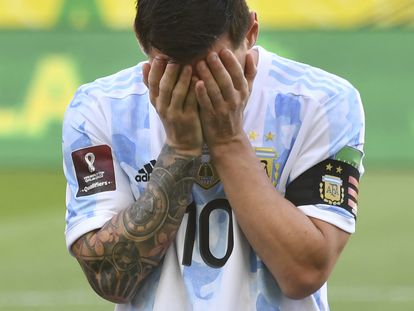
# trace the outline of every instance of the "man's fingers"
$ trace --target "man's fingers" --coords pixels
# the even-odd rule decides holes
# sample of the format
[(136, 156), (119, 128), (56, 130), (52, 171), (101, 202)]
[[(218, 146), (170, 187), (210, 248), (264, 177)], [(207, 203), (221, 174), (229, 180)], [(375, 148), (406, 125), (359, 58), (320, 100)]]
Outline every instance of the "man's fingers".
[(248, 52), (246, 56), (246, 58), (244, 74), (248, 84), (249, 89), (249, 93), (252, 90), (254, 79), (256, 75), (257, 71), (256, 65), (254, 59), (252, 52)]
[(207, 57), (208, 66), (224, 98), (227, 100), (231, 99), (234, 95), (234, 88), (231, 76), (223, 64), (217, 53), (211, 51)]
[(196, 98), (200, 107), (201, 111), (206, 111), (204, 112), (212, 113), (214, 110), (212, 103), (209, 96), (206, 88), (204, 80), (200, 80), (196, 82), (195, 87)]
[[(203, 86), (205, 88), (209, 98), (210, 98), (212, 103), (216, 104), (222, 102), (223, 100), (223, 96), (220, 89), (213, 76), (207, 64), (204, 60), (201, 60), (197, 65), (197, 71), (201, 80), (205, 83), (202, 84)], [(198, 84), (202, 85), (201, 84), (197, 82), (196, 89)]]
[(153, 100), (159, 96), (159, 84), (162, 77), (166, 68), (167, 62), (166, 60), (159, 58), (155, 58), (152, 62), (151, 66), (151, 70), (149, 71), (148, 78), (148, 87), (150, 92), (150, 96), (151, 100)]
[(180, 71), (180, 65), (175, 63), (167, 63), (164, 74), (161, 79), (159, 83), (159, 94), (157, 102), (157, 110), (161, 113), (170, 106), (172, 93), (178, 78)]
[(195, 91), (196, 84), (199, 80), (197, 77), (193, 76), (191, 78), (191, 82), (189, 88), (185, 101), (184, 106), (184, 110), (190, 111), (192, 110), (196, 111), (198, 109), (197, 100), (196, 89)]
[(247, 87), (247, 82), (244, 75), (243, 70), (243, 69), (240, 64), (235, 55), (228, 49), (223, 49), (219, 54), (223, 64), (226, 69), (231, 77), (235, 89), (240, 91)]
[(182, 69), (177, 82), (173, 89), (172, 94), (170, 108), (173, 109), (177, 109), (182, 110), (184, 106), (185, 99), (186, 99), (189, 88), (191, 82), (192, 70), (191, 66), (187, 65), (182, 68)]

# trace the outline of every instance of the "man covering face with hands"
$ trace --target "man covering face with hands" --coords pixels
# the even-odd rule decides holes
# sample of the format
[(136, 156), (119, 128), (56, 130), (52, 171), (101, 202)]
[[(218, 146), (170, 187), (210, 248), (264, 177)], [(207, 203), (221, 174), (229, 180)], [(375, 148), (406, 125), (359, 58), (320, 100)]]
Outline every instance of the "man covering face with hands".
[(359, 178), (363, 171), (364, 115), (358, 91), (345, 80), (319, 69), (281, 57), (256, 45), (259, 25), (256, 13), (250, 12), (244, 0), (138, 0), (135, 24), (136, 36), (149, 61), (80, 87), (67, 109), (63, 127), (64, 170), (68, 181), (66, 238), (68, 249), (76, 257), (93, 289), (102, 297), (115, 303), (118, 310), (328, 310), (326, 282), (350, 235), (355, 231)]

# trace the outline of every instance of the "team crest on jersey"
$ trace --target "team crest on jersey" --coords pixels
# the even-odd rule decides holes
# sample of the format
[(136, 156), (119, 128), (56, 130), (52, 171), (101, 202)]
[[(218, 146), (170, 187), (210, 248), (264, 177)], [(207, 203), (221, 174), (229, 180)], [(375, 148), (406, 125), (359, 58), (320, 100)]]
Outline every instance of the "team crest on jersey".
[(277, 180), (279, 176), (279, 164), (275, 164), (277, 157), (277, 153), (274, 148), (268, 148), (256, 147), (255, 150), (256, 156), (259, 158), (264, 170), (274, 185), (276, 185)]
[(341, 205), (344, 200), (344, 191), (343, 182), (341, 178), (335, 176), (329, 175), (324, 175), (320, 184), (320, 196), (323, 201), (331, 205)]
[(216, 170), (212, 164), (210, 160), (210, 156), (208, 148), (206, 144), (203, 147), (200, 166), (197, 172), (196, 181), (196, 183), (205, 189), (209, 189), (211, 188), (219, 182), (219, 178)]

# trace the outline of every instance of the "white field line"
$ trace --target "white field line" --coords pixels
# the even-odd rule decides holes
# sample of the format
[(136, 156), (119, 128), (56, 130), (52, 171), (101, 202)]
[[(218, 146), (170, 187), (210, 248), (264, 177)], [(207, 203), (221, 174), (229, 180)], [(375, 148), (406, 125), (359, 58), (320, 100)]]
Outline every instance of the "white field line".
[[(89, 291), (71, 290), (64, 290), (60, 291), (26, 291), (0, 292), (0, 309), (18, 307), (34, 307), (75, 306), (93, 306), (106, 305), (110, 304)], [(385, 288), (365, 286), (357, 286), (353, 287), (345, 286), (328, 286), (329, 302), (339, 302), (343, 301), (350, 302), (382, 302), (405, 303), (414, 302), (414, 286), (400, 286)]]

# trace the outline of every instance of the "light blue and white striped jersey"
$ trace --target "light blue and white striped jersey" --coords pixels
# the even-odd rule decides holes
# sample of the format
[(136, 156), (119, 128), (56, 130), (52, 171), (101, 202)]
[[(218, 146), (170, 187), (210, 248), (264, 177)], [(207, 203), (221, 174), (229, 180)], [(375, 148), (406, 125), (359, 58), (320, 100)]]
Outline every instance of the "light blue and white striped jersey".
[[(143, 192), (164, 142), (165, 135), (161, 122), (149, 101), (148, 91), (142, 80), (142, 66), (138, 65), (80, 87), (66, 111), (63, 128), (64, 169), (67, 180), (66, 242), (68, 248), (83, 234), (101, 227), (119, 211), (131, 205)], [(238, 225), (217, 174), (209, 159), (208, 148), (205, 147), (193, 192), (194, 204), (189, 207), (174, 241), (161, 264), (147, 279), (132, 303), (116, 306), (117, 311), (166, 310), (219, 310), (223, 311), (274, 310), (329, 310), (326, 284), (319, 290), (305, 299), (291, 300), (283, 295), (277, 283), (250, 246)], [(362, 151), (364, 140), (364, 115), (358, 91), (345, 80), (316, 68), (286, 59), (271, 53), (260, 47), (256, 47), (259, 53), (258, 71), (244, 114), (244, 130), (276, 189), (284, 194), (288, 184), (304, 172), (326, 159), (331, 158), (346, 146)], [(306, 215), (323, 220), (351, 233), (355, 231), (355, 218), (350, 212), (332, 203), (298, 206)], [(195, 223), (196, 233), (185, 229)]]

